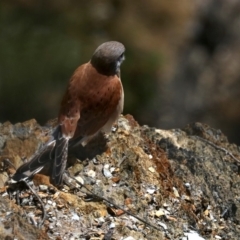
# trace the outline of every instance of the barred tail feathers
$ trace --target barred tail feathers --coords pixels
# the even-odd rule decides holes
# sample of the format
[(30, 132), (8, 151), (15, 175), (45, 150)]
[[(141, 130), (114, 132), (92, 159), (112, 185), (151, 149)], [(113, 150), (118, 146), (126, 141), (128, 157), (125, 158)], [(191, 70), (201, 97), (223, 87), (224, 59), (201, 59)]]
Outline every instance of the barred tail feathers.
[(65, 171), (66, 167), (68, 152), (68, 146), (69, 138), (63, 137), (60, 138), (56, 140), (55, 151), (55, 156), (54, 161), (52, 166), (51, 177), (51, 183), (58, 186), (62, 184), (64, 171)]
[(50, 141), (38, 151), (34, 155), (30, 160), (19, 167), (16, 172), (12, 178), (15, 181), (27, 180), (32, 178), (36, 173), (40, 172), (49, 161), (54, 158), (54, 154), (55, 140), (51, 140), (53, 141)]

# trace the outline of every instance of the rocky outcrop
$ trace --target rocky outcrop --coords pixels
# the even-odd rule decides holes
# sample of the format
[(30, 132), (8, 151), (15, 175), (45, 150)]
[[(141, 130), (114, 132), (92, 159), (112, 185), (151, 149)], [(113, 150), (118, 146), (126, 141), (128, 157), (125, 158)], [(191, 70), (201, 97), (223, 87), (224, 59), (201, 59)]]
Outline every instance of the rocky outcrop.
[(17, 167), (32, 156), (48, 139), (54, 125), (54, 121), (43, 127), (39, 126), (35, 120), (13, 125), (7, 122), (0, 125), (0, 159), (1, 163), (0, 182), (1, 186), (0, 209), (0, 239), (7, 239), (74, 239), (189, 239), (193, 236), (197, 239), (239, 239), (240, 235), (239, 220), (240, 220), (239, 207), (240, 194), (239, 185), (239, 174), (240, 148), (234, 144), (230, 144), (225, 136), (220, 131), (199, 123), (191, 124), (183, 129), (162, 130), (138, 125), (131, 115), (127, 115), (118, 119), (118, 124), (108, 136), (99, 136), (90, 143), (85, 148), (77, 146), (69, 151), (69, 162), (68, 171), (70, 175), (74, 176), (95, 194), (107, 199), (158, 228), (158, 230), (125, 213), (121, 210), (89, 193), (84, 187), (65, 185), (61, 188), (57, 189), (49, 183), (48, 177), (42, 174), (38, 174), (33, 178), (34, 183), (32, 187), (42, 200), (46, 211), (46, 218), (40, 230), (36, 227), (42, 220), (42, 209), (38, 200), (27, 187), (4, 185), (14, 171), (12, 167), (7, 164), (7, 159)]

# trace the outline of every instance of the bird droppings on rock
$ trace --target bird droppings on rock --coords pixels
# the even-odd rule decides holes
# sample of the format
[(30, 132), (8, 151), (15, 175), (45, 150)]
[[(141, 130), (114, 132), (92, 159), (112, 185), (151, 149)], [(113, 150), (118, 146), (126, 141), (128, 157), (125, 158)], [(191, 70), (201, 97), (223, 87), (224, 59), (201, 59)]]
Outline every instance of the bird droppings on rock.
[[(189, 239), (193, 237), (197, 239), (239, 239), (240, 234), (239, 221), (240, 223), (239, 202), (240, 191), (238, 186), (239, 174), (237, 170), (239, 163), (233, 157), (240, 159), (239, 147), (229, 143), (222, 133), (205, 125), (189, 125), (185, 129), (161, 130), (138, 125), (131, 115), (120, 117), (118, 127), (108, 136), (106, 148), (101, 145), (104, 139), (101, 135), (91, 142), (84, 148), (72, 149), (69, 153), (69, 173), (73, 178), (65, 185), (58, 189), (52, 186), (44, 173), (35, 175), (31, 186), (42, 200), (46, 214), (46, 218), (40, 230), (36, 226), (42, 221), (43, 213), (40, 202), (29, 189), (20, 184), (17, 189), (12, 186), (4, 186), (4, 181), (15, 172), (6, 165), (4, 159), (9, 159), (16, 166), (21, 166), (23, 155), (28, 159), (42, 145), (47, 141), (52, 130), (50, 123), (47, 127), (41, 127), (33, 120), (15, 125), (8, 123), (0, 124), (0, 133), (3, 144), (0, 150), (0, 179), (2, 183), (0, 191), (0, 240), (9, 237), (19, 239), (107, 239), (111, 240), (126, 239), (148, 239), (152, 240), (171, 239)], [(157, 230), (125, 213), (124, 209), (161, 229)], [(83, 184), (95, 194), (111, 201), (119, 206), (119, 208), (101, 200), (84, 189)], [(79, 183), (75, 183), (74, 177)]]

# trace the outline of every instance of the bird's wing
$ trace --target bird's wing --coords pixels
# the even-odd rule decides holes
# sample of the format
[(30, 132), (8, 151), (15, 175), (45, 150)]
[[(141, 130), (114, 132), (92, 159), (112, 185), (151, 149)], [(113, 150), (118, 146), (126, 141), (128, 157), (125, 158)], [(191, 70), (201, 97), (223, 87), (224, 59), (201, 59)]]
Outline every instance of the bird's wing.
[(77, 76), (73, 75), (69, 82), (67, 90), (63, 98), (60, 110), (58, 119), (59, 123), (59, 130), (56, 134), (55, 139), (56, 139), (55, 150), (54, 160), (52, 165), (51, 174), (51, 182), (55, 185), (62, 185), (62, 180), (63, 174), (66, 168), (67, 159), (68, 153), (68, 141), (72, 138), (77, 127), (77, 124), (80, 117), (80, 103), (78, 97), (78, 90), (76, 85), (76, 81), (81, 81), (81, 76)]

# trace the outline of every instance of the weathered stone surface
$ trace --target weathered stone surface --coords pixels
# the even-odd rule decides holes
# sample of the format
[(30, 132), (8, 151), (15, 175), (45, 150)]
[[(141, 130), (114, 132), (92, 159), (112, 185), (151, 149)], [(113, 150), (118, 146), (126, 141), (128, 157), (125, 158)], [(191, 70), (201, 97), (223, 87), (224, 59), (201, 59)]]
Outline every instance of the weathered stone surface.
[[(39, 174), (34, 177), (35, 189), (43, 201), (47, 216), (41, 231), (29, 223), (33, 218), (36, 223), (41, 222), (42, 212), (40, 204), (28, 189), (22, 189), (18, 199), (22, 206), (17, 206), (14, 189), (13, 200), (9, 200), (4, 183), (14, 170), (2, 165), (0, 174), (1, 194), (0, 200), (2, 205), (1, 212), (1, 230), (2, 238), (9, 236), (18, 237), (13, 227), (7, 228), (14, 218), (18, 223), (19, 231), (35, 237), (26, 239), (71, 239), (93, 239), (97, 237), (101, 239), (118, 239), (130, 237), (137, 239), (180, 239), (188, 234), (190, 230), (194, 230), (204, 238), (209, 239), (219, 236), (223, 239), (240, 239), (240, 226), (239, 199), (240, 201), (239, 178), (240, 148), (233, 144), (229, 144), (226, 137), (219, 131), (199, 123), (189, 125), (184, 129), (162, 130), (138, 125), (131, 115), (119, 118), (118, 126), (112, 133), (105, 137), (101, 136), (95, 139), (85, 148), (77, 146), (69, 151), (69, 166), (68, 170), (70, 174), (80, 177), (84, 184), (96, 194), (112, 201), (161, 229), (160, 231), (154, 229), (110, 205), (85, 194), (86, 189), (76, 189), (66, 186), (59, 190), (50, 185), (48, 177)], [(9, 159), (15, 166), (19, 166), (25, 158), (29, 159), (32, 154), (47, 141), (52, 130), (51, 123), (46, 127), (39, 126), (34, 119), (24, 123), (14, 125), (7, 123), (0, 125), (0, 160), (3, 164), (5, 159)], [(6, 217), (10, 214), (11, 218)]]
[(45, 240), (49, 239), (47, 233), (35, 227), (28, 222), (22, 217), (24, 214), (22, 209), (18, 206), (8, 199), (3, 197), (0, 197), (0, 239), (14, 239), (23, 240), (30, 239)]

